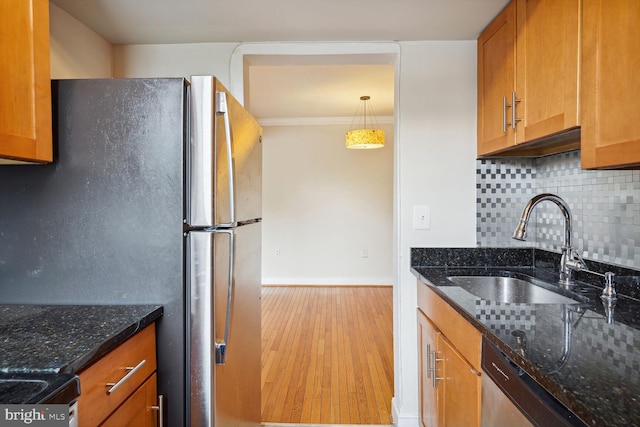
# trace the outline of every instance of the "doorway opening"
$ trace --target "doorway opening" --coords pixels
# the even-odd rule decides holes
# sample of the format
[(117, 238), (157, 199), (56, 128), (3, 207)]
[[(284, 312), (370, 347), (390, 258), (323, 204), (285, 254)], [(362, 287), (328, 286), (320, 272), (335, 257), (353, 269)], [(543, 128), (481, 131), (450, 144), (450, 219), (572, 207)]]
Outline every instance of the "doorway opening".
[[(394, 235), (395, 132), (394, 127), (395, 55), (366, 54), (342, 55), (311, 54), (307, 55), (244, 55), (242, 88), (246, 108), (255, 116), (263, 127), (263, 417), (263, 423), (390, 424), (393, 389), (393, 333)], [(347, 150), (344, 145), (344, 133), (348, 130), (361, 95), (369, 95), (374, 102), (376, 116), (387, 136), (387, 145), (381, 150)], [(382, 313), (374, 314), (371, 305), (378, 298)], [(375, 321), (376, 317), (387, 322), (383, 328)], [(384, 340), (377, 333), (389, 333)]]

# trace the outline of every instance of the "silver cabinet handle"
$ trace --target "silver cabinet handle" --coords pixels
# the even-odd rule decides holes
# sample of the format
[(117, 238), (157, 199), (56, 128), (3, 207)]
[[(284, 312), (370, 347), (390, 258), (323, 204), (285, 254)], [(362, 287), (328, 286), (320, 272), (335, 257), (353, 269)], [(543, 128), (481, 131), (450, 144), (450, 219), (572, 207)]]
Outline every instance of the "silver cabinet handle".
[(511, 107), (511, 105), (507, 104), (507, 100), (506, 96), (504, 97), (503, 98), (503, 133), (506, 133), (507, 131), (507, 125), (511, 124), (507, 122), (507, 113), (506, 111), (508, 107)]
[(431, 369), (432, 371), (431, 364), (431, 349), (430, 344), (427, 344), (427, 378), (431, 378)]
[(118, 388), (128, 380), (140, 369), (145, 365), (146, 361), (144, 359), (134, 367), (126, 367), (125, 369), (129, 372), (123, 377), (115, 383), (106, 383), (106, 387), (111, 387), (107, 390), (107, 394), (109, 395), (116, 391)]
[(235, 250), (235, 234), (233, 229), (225, 230), (224, 229), (215, 231), (217, 233), (224, 233), (229, 234), (229, 268), (227, 289), (228, 289), (225, 321), (224, 332), (224, 336), (222, 340), (217, 340), (217, 330), (216, 333), (215, 352), (216, 364), (226, 364), (227, 348), (233, 303), (234, 278), (235, 258), (234, 254)]
[(157, 411), (158, 412), (157, 419), (158, 420), (157, 425), (159, 427), (164, 427), (164, 396), (162, 395), (158, 395), (158, 405), (151, 406), (151, 410)]
[(516, 118), (516, 104), (521, 102), (521, 99), (516, 98), (516, 93), (514, 90), (512, 93), (512, 101), (511, 105), (512, 111), (511, 109), (512, 114), (511, 125), (514, 130), (516, 127), (517, 122), (521, 121), (523, 119)]
[(444, 361), (444, 359), (441, 359), (437, 358), (437, 356), (436, 351), (433, 351), (432, 354), (433, 358), (432, 377), (432, 384), (435, 389), (437, 385), (437, 381), (440, 380), (445, 379), (442, 377), (438, 377), (437, 374), (437, 367), (436, 363), (439, 362)]
[(225, 224), (216, 224), (220, 226), (235, 226), (235, 193), (234, 189), (235, 185), (235, 176), (234, 169), (230, 123), (228, 108), (227, 97), (225, 92), (216, 92), (215, 98), (216, 106), (215, 105), (216, 115), (222, 115), (224, 119), (226, 149), (227, 153), (228, 173), (229, 206), (229, 223)]

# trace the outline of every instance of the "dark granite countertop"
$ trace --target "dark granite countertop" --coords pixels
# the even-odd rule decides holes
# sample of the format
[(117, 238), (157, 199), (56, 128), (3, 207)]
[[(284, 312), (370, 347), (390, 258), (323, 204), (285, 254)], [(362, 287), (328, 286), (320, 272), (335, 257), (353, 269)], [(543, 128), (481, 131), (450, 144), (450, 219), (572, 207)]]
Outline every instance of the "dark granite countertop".
[[(39, 391), (45, 394), (39, 397), (48, 403), (53, 403), (51, 392), (56, 391), (59, 397), (64, 384), (72, 388), (77, 386), (77, 373), (116, 347), (136, 333), (159, 318), (163, 311), (162, 306), (150, 305), (98, 305), (94, 306), (76, 305), (71, 306), (55, 305), (11, 305), (0, 305), (0, 403), (15, 403), (16, 394), (23, 390), (31, 399), (22, 403), (40, 403), (31, 401), (38, 397), (30, 394), (32, 390), (38, 390), (39, 381), (46, 381), (51, 388)], [(24, 384), (22, 388), (18, 388), (15, 379), (22, 379), (37, 382)]]
[(11, 374), (0, 374), (0, 404), (68, 404), (75, 400), (80, 394), (80, 383), (78, 375), (59, 373), (54, 374), (46, 373), (15, 373)]
[[(526, 275), (546, 281), (554, 282), (558, 280), (557, 268), (559, 254), (535, 249), (519, 248), (412, 248), (411, 270), (421, 282), (430, 287), (504, 353), (515, 362), (588, 425), (627, 426), (640, 425), (640, 339), (640, 302), (637, 298), (640, 280), (640, 271), (588, 261), (588, 267), (599, 272), (612, 271), (616, 274), (618, 297), (613, 316), (613, 323), (608, 323), (603, 304), (599, 297), (602, 287), (601, 278), (583, 273), (577, 274), (578, 284), (573, 290), (580, 302), (573, 304), (541, 304), (507, 303), (484, 300), (475, 296), (448, 280), (449, 275), (495, 275), (507, 272)], [(518, 346), (511, 333), (517, 330), (525, 332), (527, 341), (524, 349)]]

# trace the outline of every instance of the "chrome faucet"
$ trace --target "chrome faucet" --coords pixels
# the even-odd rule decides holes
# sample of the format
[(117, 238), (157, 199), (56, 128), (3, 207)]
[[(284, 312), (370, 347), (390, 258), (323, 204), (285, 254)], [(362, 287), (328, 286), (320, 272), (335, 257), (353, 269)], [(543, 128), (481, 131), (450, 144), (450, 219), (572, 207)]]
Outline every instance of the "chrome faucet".
[(559, 207), (564, 217), (564, 239), (559, 271), (560, 275), (559, 283), (564, 286), (572, 285), (574, 283), (573, 274), (573, 270), (580, 270), (585, 268), (584, 263), (571, 245), (572, 239), (572, 219), (570, 210), (568, 205), (563, 199), (556, 195), (548, 193), (544, 193), (535, 196), (528, 201), (523, 211), (518, 225), (512, 237), (517, 240), (526, 241), (526, 229), (532, 209), (539, 203), (543, 201), (551, 201)]

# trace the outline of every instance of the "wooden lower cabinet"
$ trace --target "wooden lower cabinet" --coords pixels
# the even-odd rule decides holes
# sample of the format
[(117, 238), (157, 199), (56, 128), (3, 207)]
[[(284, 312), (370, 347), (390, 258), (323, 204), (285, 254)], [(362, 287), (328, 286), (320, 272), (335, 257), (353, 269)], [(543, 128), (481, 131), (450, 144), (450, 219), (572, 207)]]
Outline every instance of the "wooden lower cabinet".
[(151, 324), (88, 367), (79, 373), (81, 394), (78, 400), (78, 424), (83, 427), (100, 426), (156, 426), (163, 414), (157, 414), (156, 359), (156, 347), (155, 324)]
[(422, 427), (443, 426), (480, 426), (481, 378), (480, 372), (473, 368), (455, 348), (451, 342), (432, 324), (422, 311), (418, 310), (419, 356), (419, 367), (420, 421)]
[(420, 310), (418, 310), (418, 328), (419, 374), (419, 392), (420, 414), (420, 423), (422, 427), (437, 426), (440, 412), (438, 406), (437, 380), (434, 382), (432, 364), (434, 353), (437, 348), (437, 342), (438, 336), (442, 334), (437, 330)]
[[(417, 312), (418, 338), (420, 423), (422, 427), (445, 426), (480, 426), (481, 418), (481, 334), (424, 284), (418, 281), (418, 294), (419, 308)], [(429, 313), (433, 317), (428, 317), (425, 312)]]
[(158, 425), (158, 411), (153, 409), (157, 406), (157, 395), (156, 374), (154, 374), (137, 390), (111, 415), (105, 421), (101, 426), (106, 427), (153, 427)]
[(472, 367), (443, 335), (438, 336), (437, 356), (441, 360), (439, 373), (441, 380), (443, 399), (439, 425), (450, 426), (480, 426), (481, 388), (481, 374)]

